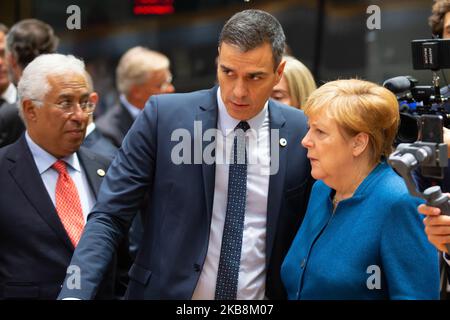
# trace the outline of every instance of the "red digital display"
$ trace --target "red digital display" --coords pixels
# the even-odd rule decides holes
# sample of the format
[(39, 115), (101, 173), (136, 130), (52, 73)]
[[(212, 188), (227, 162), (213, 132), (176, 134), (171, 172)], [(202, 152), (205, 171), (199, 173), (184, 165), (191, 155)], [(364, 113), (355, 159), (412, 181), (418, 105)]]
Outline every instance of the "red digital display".
[(161, 15), (170, 14), (174, 13), (174, 0), (134, 0), (134, 4), (133, 11), (135, 15)]

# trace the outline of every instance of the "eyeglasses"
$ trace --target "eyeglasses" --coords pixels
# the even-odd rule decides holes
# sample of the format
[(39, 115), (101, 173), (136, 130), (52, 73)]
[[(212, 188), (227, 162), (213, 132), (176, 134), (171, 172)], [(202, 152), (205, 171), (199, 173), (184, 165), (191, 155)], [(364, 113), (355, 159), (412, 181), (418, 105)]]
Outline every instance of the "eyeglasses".
[[(89, 101), (81, 102), (81, 103), (69, 101), (62, 101), (64, 102), (58, 104), (46, 102), (46, 103), (59, 109), (64, 112), (65, 115), (70, 116), (70, 115), (75, 113), (75, 110), (77, 107), (79, 105), (83, 113), (89, 116), (90, 115), (94, 112), (96, 105), (95, 103)], [(41, 101), (39, 100), (33, 99), (31, 100), (42, 104), (44, 104), (45, 102)]]

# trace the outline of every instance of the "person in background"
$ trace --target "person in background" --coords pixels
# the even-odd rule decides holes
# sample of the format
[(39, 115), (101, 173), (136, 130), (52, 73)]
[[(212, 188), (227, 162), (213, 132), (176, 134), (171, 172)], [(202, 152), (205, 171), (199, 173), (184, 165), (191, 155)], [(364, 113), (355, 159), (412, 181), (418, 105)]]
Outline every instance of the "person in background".
[(176, 90), (172, 84), (172, 76), (170, 70), (170, 62), (168, 58), (161, 53), (140, 46), (129, 49), (120, 60), (116, 70), (117, 88), (120, 94), (120, 103), (114, 106), (96, 121), (97, 129), (117, 147), (120, 147), (125, 136), (133, 123), (151, 96), (164, 93), (172, 93)]
[[(40, 54), (51, 53), (55, 53), (60, 40), (55, 35), (51, 26), (37, 19), (26, 19), (20, 21), (12, 26), (8, 32), (6, 38), (6, 43), (5, 58), (10, 80), (12, 84), (17, 85), (23, 72), (24, 68)], [(0, 146), (5, 146), (17, 140), (21, 135), (25, 129), (22, 119), (19, 116), (19, 107), (15, 103), (0, 111)]]
[[(117, 151), (117, 147), (113, 145), (111, 141), (104, 136), (96, 127), (93, 116), (91, 113), (86, 131), (86, 135), (82, 145), (87, 148), (110, 159), (112, 161), (115, 156)], [(99, 99), (98, 93), (94, 89), (92, 78), (88, 72), (86, 72), (86, 78), (88, 82), (88, 89), (91, 94), (91, 100), (93, 103), (97, 103)]]
[(445, 39), (450, 38), (450, 0), (435, 0), (432, 9), (432, 13), (428, 20), (433, 35), (440, 38)]
[(18, 139), (24, 130), (24, 125), (18, 114), (18, 109), (16, 104), (17, 100), (17, 92), (16, 88), (9, 78), (6, 60), (6, 36), (8, 29), (5, 25), (0, 23), (0, 147), (2, 147), (12, 143)]
[(282, 278), (290, 299), (439, 299), (439, 274), (437, 253), (424, 234), (422, 220), (416, 209), (421, 200), (410, 196), (402, 179), (386, 164), (386, 158), (391, 152), (399, 121), (398, 103), (394, 94), (382, 87), (366, 81), (351, 79), (328, 82), (312, 93), (303, 109), (308, 118), (309, 130), (301, 142), (307, 149), (312, 168), (312, 177), (318, 180), (313, 187), (305, 218), (282, 265)]
[[(450, 216), (442, 215), (440, 209), (426, 206), (427, 205), (420, 205), (417, 210), (426, 216), (423, 221), (425, 225), (425, 232), (429, 240), (438, 250), (442, 251), (441, 260), (441, 277), (442, 281), (441, 296), (442, 299), (450, 299), (450, 291), (448, 286), (450, 269), (450, 257), (446, 246), (450, 243)], [(450, 39), (450, 0), (435, 0), (432, 9), (432, 13), (429, 19), (429, 23), (433, 36), (444, 39)], [(435, 185), (439, 185), (443, 192), (450, 192), (450, 159), (448, 165), (444, 170), (444, 178), (441, 180), (435, 180), (424, 177), (417, 172), (414, 176), (419, 190), (422, 191), (431, 186)], [(450, 130), (444, 127), (444, 141), (448, 146), (448, 157), (450, 158)], [(445, 97), (450, 97), (450, 87), (446, 86), (441, 89), (441, 94)]]
[(17, 92), (16, 87), (12, 83), (9, 78), (8, 72), (8, 68), (6, 62), (6, 36), (8, 32), (8, 27), (0, 22), (0, 108), (6, 103), (12, 104), (16, 103), (17, 99)]
[(42, 54), (56, 52), (59, 42), (59, 38), (56, 36), (52, 27), (44, 22), (36, 19), (24, 19), (13, 25), (7, 35), (6, 58), (10, 77), (13, 83), (17, 85), (26, 66), (38, 56)]
[(282, 79), (273, 89), (271, 97), (279, 102), (301, 109), (309, 96), (316, 88), (316, 83), (310, 71), (302, 62), (291, 56), (284, 56), (283, 59), (286, 63)]

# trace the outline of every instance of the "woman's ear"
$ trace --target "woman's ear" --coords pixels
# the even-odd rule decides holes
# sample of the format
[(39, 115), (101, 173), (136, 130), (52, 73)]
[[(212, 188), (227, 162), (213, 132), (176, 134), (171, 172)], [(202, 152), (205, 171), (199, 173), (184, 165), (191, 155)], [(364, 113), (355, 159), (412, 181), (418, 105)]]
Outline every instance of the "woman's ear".
[(352, 138), (352, 150), (353, 156), (357, 157), (358, 156), (362, 154), (367, 148), (369, 143), (369, 136), (367, 133), (361, 132)]

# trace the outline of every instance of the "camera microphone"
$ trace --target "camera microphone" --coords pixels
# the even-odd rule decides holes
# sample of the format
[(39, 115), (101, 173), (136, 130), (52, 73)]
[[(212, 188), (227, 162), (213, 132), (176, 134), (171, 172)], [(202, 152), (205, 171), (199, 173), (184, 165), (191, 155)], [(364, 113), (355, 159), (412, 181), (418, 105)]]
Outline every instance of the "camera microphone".
[(406, 91), (411, 89), (417, 81), (417, 80), (413, 78), (410, 76), (399, 76), (386, 80), (383, 84), (383, 86), (387, 89), (396, 94), (405, 92)]

